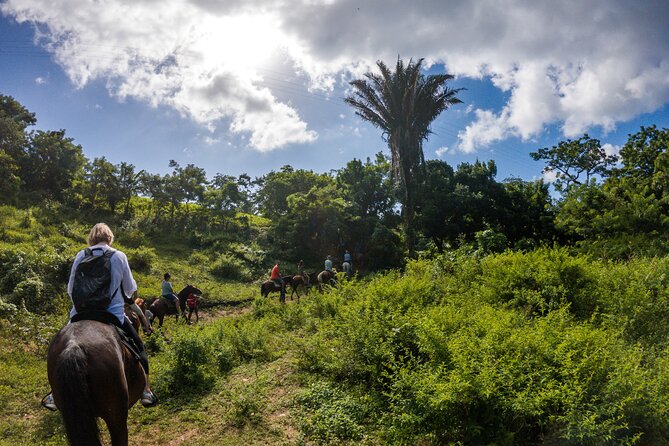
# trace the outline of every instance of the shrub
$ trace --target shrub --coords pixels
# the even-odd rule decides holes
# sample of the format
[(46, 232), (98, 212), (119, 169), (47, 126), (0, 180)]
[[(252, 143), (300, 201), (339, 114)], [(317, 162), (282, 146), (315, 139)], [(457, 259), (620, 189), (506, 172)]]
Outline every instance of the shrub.
[(4, 317), (5, 318), (10, 317), (15, 314), (16, 314), (18, 310), (17, 306), (11, 303), (5, 302), (5, 300), (1, 298), (0, 299), (0, 317)]
[(508, 245), (508, 241), (505, 235), (492, 229), (486, 229), (486, 230), (475, 232), (475, 238), (479, 253), (482, 254), (499, 253), (504, 251)]
[(595, 278), (591, 272), (590, 262), (586, 258), (570, 256), (566, 249), (540, 249), (529, 253), (509, 252), (487, 257), (481, 260), (482, 275), (481, 280), (481, 293), (485, 296), (487, 301), (493, 303), (497, 302), (504, 303), (511, 308), (519, 309), (529, 315), (545, 314), (564, 305), (569, 305), (573, 313), (581, 318), (588, 318), (596, 308)]
[(155, 249), (141, 246), (136, 249), (130, 248), (124, 250), (128, 258), (129, 264), (132, 270), (145, 273), (149, 273), (157, 257)]
[(239, 364), (252, 361), (263, 362), (274, 360), (275, 355), (274, 350), (269, 342), (271, 335), (266, 320), (257, 321), (252, 319), (234, 319), (236, 320), (226, 321), (217, 327), (216, 341), (218, 353), (217, 359), (219, 368), (222, 371), (228, 370)]
[(235, 386), (225, 393), (229, 404), (228, 420), (236, 427), (242, 427), (248, 424), (258, 424), (262, 419), (262, 410), (264, 405), (262, 388), (260, 383), (254, 382)]
[(13, 303), (22, 307), (32, 312), (43, 311), (44, 301), (44, 283), (37, 277), (31, 277), (17, 284), (10, 298)]
[(350, 395), (326, 382), (316, 382), (296, 396), (296, 402), (301, 406), (306, 415), (300, 418), (300, 431), (310, 439), (320, 444), (337, 443), (343, 440), (361, 440), (365, 432), (364, 420), (370, 415), (366, 406)]
[(225, 253), (220, 255), (216, 262), (215, 262), (211, 268), (211, 273), (217, 277), (224, 279), (232, 280), (251, 281), (251, 274), (247, 267), (239, 260), (228, 254)]
[(209, 345), (210, 344), (204, 336), (198, 336), (188, 332), (178, 334), (174, 338), (171, 347), (168, 351), (168, 369), (163, 375), (168, 389), (171, 393), (178, 394), (196, 393), (208, 390), (211, 386), (212, 382), (207, 372), (209, 359), (211, 352)]

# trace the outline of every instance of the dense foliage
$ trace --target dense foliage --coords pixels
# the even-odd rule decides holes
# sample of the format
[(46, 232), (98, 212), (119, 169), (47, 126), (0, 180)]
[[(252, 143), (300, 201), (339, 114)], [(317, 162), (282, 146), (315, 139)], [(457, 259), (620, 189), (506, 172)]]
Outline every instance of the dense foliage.
[[(10, 97), (0, 97), (0, 439), (15, 444), (65, 444), (58, 416), (38, 409), (39, 399), (47, 390), (44, 358), (49, 339), (65, 321), (70, 302), (64, 291), (71, 262), (92, 223), (105, 220), (115, 229), (115, 245), (127, 253), (143, 298), (158, 294), (163, 272), (171, 271), (176, 289), (190, 282), (204, 290), (205, 323), (194, 328), (168, 320), (165, 335), (148, 338), (154, 386), (162, 402), (153, 412), (132, 409), (132, 444), (166, 443), (176, 434), (190, 444), (264, 444), (291, 441), (302, 444), (669, 444), (669, 238), (669, 130), (648, 127), (631, 136), (617, 157), (603, 150), (599, 142), (586, 136), (538, 151), (535, 156), (560, 172), (560, 197), (553, 201), (546, 183), (510, 179), (499, 183), (494, 162), (463, 163), (455, 168), (440, 160), (427, 160), (415, 208), (419, 259), (407, 260), (397, 190), (390, 178), (391, 162), (381, 153), (373, 160), (355, 160), (327, 175), (286, 166), (260, 177), (215, 175), (211, 180), (202, 168), (170, 162), (171, 173), (160, 176), (100, 158), (89, 161), (65, 131), (30, 132), (36, 117)], [(309, 270), (319, 269), (325, 254), (339, 255), (348, 248), (361, 275), (336, 287), (285, 305), (258, 297), (258, 285), (273, 260), (305, 261)]]

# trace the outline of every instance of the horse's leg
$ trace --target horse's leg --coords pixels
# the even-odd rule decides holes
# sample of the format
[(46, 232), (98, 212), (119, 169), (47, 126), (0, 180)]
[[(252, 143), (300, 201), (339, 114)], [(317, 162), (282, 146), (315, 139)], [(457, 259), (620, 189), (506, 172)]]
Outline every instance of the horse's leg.
[(128, 446), (127, 410), (127, 407), (125, 411), (121, 410), (115, 413), (111, 411), (109, 418), (105, 420), (110, 433), (112, 446)]

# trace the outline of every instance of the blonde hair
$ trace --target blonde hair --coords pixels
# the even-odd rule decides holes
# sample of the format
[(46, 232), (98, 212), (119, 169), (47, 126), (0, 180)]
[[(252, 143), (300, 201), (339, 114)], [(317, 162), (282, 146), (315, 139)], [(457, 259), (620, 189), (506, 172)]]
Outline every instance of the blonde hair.
[(114, 239), (114, 235), (108, 225), (104, 223), (96, 223), (91, 230), (87, 238), (89, 246), (93, 246), (103, 242), (109, 245), (111, 245)]

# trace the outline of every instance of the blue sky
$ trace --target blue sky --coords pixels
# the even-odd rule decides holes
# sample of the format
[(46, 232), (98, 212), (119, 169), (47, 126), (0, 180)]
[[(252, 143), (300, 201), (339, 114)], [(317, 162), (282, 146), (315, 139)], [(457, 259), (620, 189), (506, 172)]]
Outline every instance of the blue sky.
[(343, 101), (349, 81), (374, 67), (376, 59), (392, 64), (396, 57), (425, 57), (430, 66), (427, 74), (447, 71), (457, 76), (450, 86), (464, 89), (458, 96), (465, 102), (446, 111), (433, 123), (433, 134), (423, 147), (427, 158), (440, 158), (455, 166), (462, 162), (495, 159), (500, 180), (512, 176), (529, 180), (542, 177), (542, 164), (530, 159), (528, 152), (588, 133), (615, 151), (642, 125), (669, 127), (669, 29), (665, 22), (669, 9), (660, 2), (639, 5), (628, 1), (538, 2), (469, 2), (421, 1), (417, 2), (383, 1), (314, 0), (290, 3), (266, 0), (218, 2), (205, 0), (166, 0), (159, 3), (16, 0), (0, 2), (0, 93), (12, 96), (36, 114), (39, 129), (65, 129), (90, 159), (103, 156), (115, 163), (126, 161), (154, 173), (168, 173), (168, 160), (203, 167), (210, 178), (217, 173), (261, 175), (287, 164), (320, 172), (340, 168), (353, 158), (365, 158), (387, 149), (378, 130), (361, 121)]

